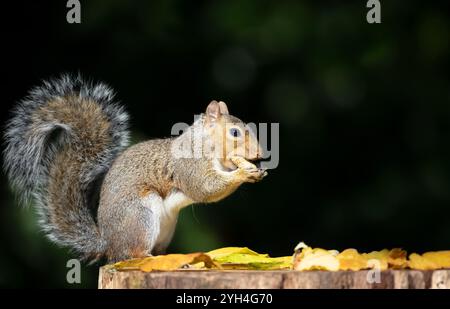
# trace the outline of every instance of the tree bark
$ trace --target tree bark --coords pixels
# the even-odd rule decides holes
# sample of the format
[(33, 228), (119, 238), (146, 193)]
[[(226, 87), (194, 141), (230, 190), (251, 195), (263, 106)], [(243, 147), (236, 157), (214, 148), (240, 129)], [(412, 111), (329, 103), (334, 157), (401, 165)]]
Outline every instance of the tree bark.
[(100, 268), (99, 281), (99, 288), (103, 289), (112, 288), (140, 288), (163, 289), (169, 288), (189, 289), (204, 288), (227, 289), (258, 289), (262, 288), (273, 289), (313, 289), (317, 288), (360, 289), (420, 289), (437, 288), (450, 289), (450, 270), (421, 271), (415, 270), (389, 270), (381, 272), (379, 278), (370, 271), (340, 271), (336, 272), (320, 271), (237, 271), (218, 271), (212, 270), (206, 271), (184, 270), (165, 272), (117, 271), (106, 266)]

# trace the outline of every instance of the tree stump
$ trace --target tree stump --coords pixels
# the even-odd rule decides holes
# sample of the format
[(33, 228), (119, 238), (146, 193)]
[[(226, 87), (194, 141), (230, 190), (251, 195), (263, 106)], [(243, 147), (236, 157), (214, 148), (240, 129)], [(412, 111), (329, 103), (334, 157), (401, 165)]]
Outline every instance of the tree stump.
[(374, 278), (369, 271), (339, 271), (335, 272), (323, 271), (293, 271), (289, 270), (277, 271), (252, 271), (232, 270), (224, 271), (210, 270), (206, 271), (190, 270), (184, 270), (165, 272), (117, 271), (105, 266), (100, 268), (99, 279), (99, 289), (123, 288), (164, 289), (193, 289), (202, 288), (225, 289), (314, 289), (318, 288), (359, 289), (422, 289), (435, 288), (450, 289), (450, 270), (421, 271), (417, 270), (387, 270), (380, 273), (378, 282), (372, 283)]

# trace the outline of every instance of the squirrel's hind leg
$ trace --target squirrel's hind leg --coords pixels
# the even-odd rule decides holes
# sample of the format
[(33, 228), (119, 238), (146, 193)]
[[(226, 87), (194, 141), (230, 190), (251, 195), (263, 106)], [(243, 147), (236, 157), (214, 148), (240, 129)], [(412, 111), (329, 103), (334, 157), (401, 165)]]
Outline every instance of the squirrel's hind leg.
[[(156, 240), (160, 232), (160, 220), (163, 204), (162, 198), (156, 193), (153, 192), (129, 202), (127, 207), (116, 221), (120, 223), (113, 227), (114, 232), (109, 234), (108, 240), (109, 246), (107, 254), (109, 261), (118, 261), (133, 258), (139, 258), (149, 256), (152, 252), (155, 246)], [(106, 229), (110, 231), (113, 229)]]

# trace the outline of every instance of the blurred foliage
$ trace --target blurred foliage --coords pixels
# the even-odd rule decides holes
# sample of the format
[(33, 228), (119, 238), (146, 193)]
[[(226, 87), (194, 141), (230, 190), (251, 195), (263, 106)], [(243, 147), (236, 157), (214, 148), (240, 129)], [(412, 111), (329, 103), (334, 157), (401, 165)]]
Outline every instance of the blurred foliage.
[[(382, 1), (382, 23), (374, 26), (367, 23), (365, 1), (338, 2), (296, 1), (124, 1), (82, 1), (82, 24), (67, 25), (65, 1), (15, 2), (2, 19), (2, 34), (6, 63), (2, 108), (6, 111), (41, 79), (66, 71), (77, 72), (110, 83), (132, 116), (132, 128), (138, 140), (169, 135), (172, 124), (179, 121), (192, 122), (194, 113), (200, 113), (211, 99), (221, 99), (228, 103), (231, 112), (246, 121), (280, 123), (280, 165), (261, 183), (242, 187), (231, 197), (217, 204), (191, 206), (182, 212), (171, 252), (205, 251), (225, 246), (247, 246), (274, 256), (291, 255), (294, 245), (303, 239), (314, 246), (337, 248), (356, 247), (363, 252), (388, 247), (402, 247), (410, 251), (450, 249), (450, 164), (449, 5), (444, 1)], [(1, 262), (0, 286), (77, 287), (66, 283), (66, 262), (71, 256), (68, 252), (49, 243), (39, 231), (32, 210), (18, 207), (2, 175), (0, 218)], [(96, 265), (83, 267), (82, 287), (96, 287), (97, 269)], [(8, 118), (4, 112), (2, 122)]]

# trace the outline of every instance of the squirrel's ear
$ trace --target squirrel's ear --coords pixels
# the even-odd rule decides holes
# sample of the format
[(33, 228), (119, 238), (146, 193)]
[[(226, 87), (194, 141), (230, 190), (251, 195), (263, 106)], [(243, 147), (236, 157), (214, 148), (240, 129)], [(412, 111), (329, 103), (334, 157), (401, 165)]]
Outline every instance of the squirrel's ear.
[(224, 115), (229, 115), (229, 113), (226, 103), (222, 101), (220, 101), (219, 103), (218, 101), (220, 113)]
[(220, 107), (219, 103), (217, 101), (213, 100), (214, 101), (211, 101), (207, 107), (206, 112), (206, 116), (207, 122), (211, 122), (210, 123), (214, 122), (219, 118), (221, 114)]

